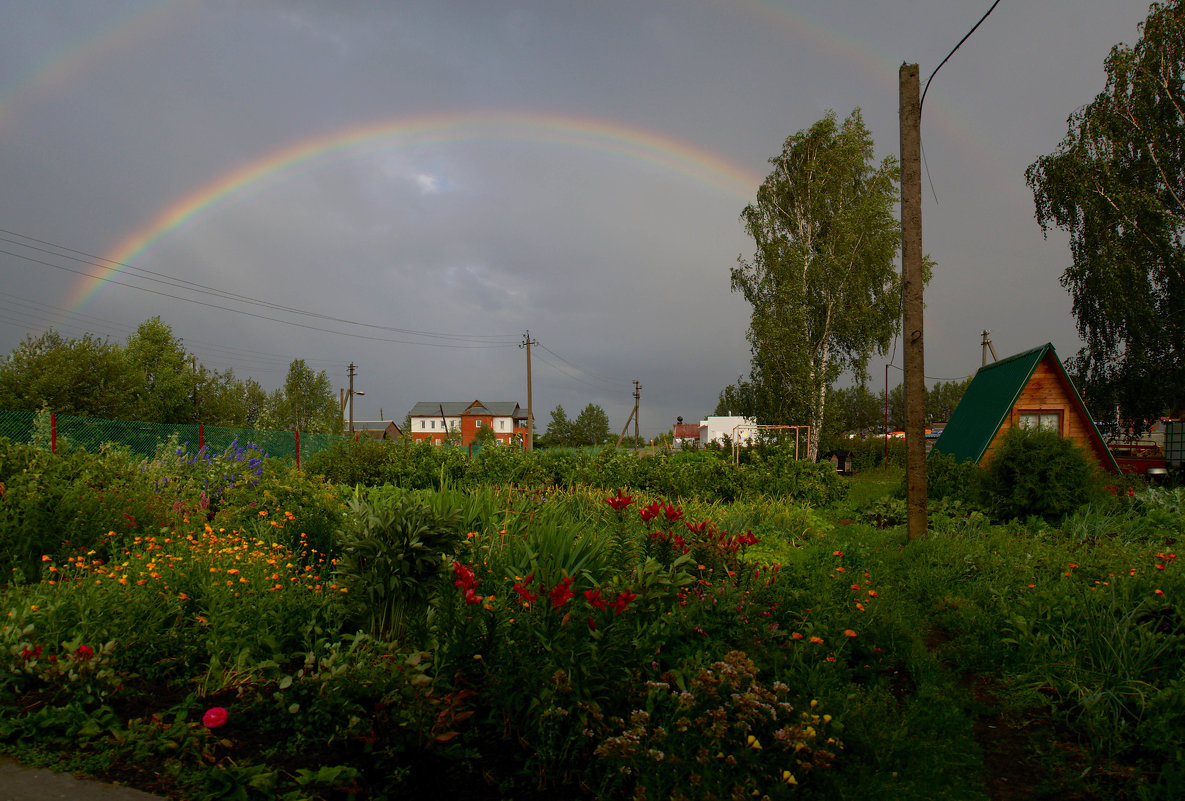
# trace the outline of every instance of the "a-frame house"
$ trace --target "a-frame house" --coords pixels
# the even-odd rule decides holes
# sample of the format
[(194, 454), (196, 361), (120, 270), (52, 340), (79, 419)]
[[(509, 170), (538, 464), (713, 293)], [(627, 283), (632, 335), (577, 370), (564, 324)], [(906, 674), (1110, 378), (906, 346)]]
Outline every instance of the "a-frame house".
[(1017, 425), (1052, 430), (1072, 440), (1085, 449), (1103, 471), (1117, 473), (1119, 469), (1052, 345), (1048, 344), (981, 367), (973, 379), (933, 448), (934, 452), (949, 454), (959, 461), (970, 459), (982, 466), (987, 466), (1005, 431)]

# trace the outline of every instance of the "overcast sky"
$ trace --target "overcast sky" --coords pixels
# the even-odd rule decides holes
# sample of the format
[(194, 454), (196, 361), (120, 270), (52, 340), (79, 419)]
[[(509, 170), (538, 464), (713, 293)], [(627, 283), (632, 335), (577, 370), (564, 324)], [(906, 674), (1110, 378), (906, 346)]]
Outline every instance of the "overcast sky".
[[(834, 111), (841, 119), (859, 106), (881, 157), (899, 155), (898, 67), (917, 62), (923, 83), (990, 5), (990, 0), (540, 0), (534, 3), (487, 0), (0, 0), (0, 354), (52, 326), (72, 338), (88, 332), (123, 342), (142, 320), (159, 315), (206, 366), (276, 387), (297, 357), (345, 388), (348, 363), (357, 364), (355, 418), (400, 420), (417, 401), (527, 401), (524, 332), (533, 338), (534, 411), (540, 431), (560, 403), (572, 417), (591, 401), (606, 409), (615, 432), (625, 424), (639, 380), (643, 435), (712, 413), (720, 390), (748, 370), (748, 306), (729, 290), (729, 269), (753, 249), (738, 220), (786, 138)], [(1070, 258), (1064, 234), (1042, 238), (1023, 171), (1063, 139), (1068, 115), (1104, 89), (1104, 59), (1115, 43), (1134, 43), (1149, 4), (1143, 0), (1003, 1), (933, 79), (923, 110), (923, 242), (937, 266), (926, 294), (926, 382), (966, 377), (981, 364), (980, 332), (988, 328), (1000, 357), (1050, 341), (1064, 358), (1080, 346), (1060, 276)], [(871, 387), (881, 390), (886, 359), (873, 358)]]

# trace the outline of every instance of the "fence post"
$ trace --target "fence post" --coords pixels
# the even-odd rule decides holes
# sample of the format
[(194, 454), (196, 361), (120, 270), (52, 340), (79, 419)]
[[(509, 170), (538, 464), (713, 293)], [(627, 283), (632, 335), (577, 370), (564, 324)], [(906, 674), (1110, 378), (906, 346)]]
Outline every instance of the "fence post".
[(50, 416), (51, 428), (51, 453), (56, 455), (57, 452), (56, 447), (57, 438), (56, 423), (56, 414), (51, 412)]
[(199, 450), (204, 447), (204, 432), (203, 425), (199, 422)]
[(295, 440), (296, 462), (296, 466), (298, 470), (300, 467), (300, 440), (299, 429), (295, 429)]

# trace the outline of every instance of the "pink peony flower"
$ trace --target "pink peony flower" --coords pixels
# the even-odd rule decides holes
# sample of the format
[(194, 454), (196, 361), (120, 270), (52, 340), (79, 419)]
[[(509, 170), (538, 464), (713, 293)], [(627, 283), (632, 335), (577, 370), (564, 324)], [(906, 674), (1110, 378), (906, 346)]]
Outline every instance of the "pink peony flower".
[(227, 710), (222, 707), (212, 707), (205, 712), (202, 719), (203, 724), (210, 729), (218, 728), (226, 724), (229, 716)]

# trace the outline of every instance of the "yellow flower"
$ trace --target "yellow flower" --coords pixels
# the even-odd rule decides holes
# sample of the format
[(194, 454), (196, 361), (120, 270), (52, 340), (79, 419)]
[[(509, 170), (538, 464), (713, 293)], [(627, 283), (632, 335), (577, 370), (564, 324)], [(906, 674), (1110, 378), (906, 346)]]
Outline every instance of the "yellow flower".
[(797, 785), (797, 781), (793, 774), (788, 770), (784, 770), (782, 776), (782, 781), (783, 781), (790, 785)]

